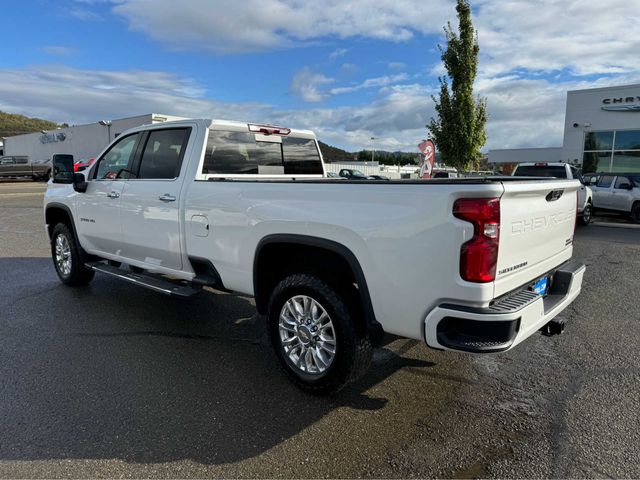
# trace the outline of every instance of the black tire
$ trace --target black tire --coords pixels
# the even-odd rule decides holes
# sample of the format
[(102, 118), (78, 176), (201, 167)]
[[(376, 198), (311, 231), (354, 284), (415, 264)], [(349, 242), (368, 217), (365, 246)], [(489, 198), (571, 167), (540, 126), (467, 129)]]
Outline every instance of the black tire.
[(588, 226), (591, 221), (593, 214), (593, 208), (591, 203), (587, 203), (584, 208), (582, 214), (579, 218), (579, 223), (584, 226)]
[[(51, 237), (51, 251), (54, 267), (60, 279), (65, 285), (72, 286), (78, 286), (87, 284), (93, 279), (95, 272), (85, 267), (79, 247), (76, 242), (73, 233), (65, 223), (57, 223), (53, 229)], [(60, 259), (69, 260), (70, 264), (63, 261), (58, 261), (57, 254), (57, 248), (62, 247), (60, 251), (61, 255)], [(61, 244), (58, 244), (59, 240)]]
[[(291, 381), (303, 390), (316, 395), (328, 395), (337, 392), (347, 384), (361, 377), (367, 370), (371, 362), (372, 348), (369, 337), (358, 316), (359, 309), (353, 306), (349, 308), (350, 302), (346, 294), (341, 294), (322, 279), (309, 274), (294, 274), (285, 278), (276, 286), (271, 295), (268, 310), (268, 328), (272, 345), (281, 365)], [(313, 299), (326, 311), (331, 323), (335, 341), (334, 354), (331, 362), (324, 372), (306, 373), (296, 366), (285, 349), (281, 338), (280, 319), (286, 303), (295, 297), (304, 296)], [(307, 346), (309, 350), (318, 350), (314, 343)], [(297, 331), (304, 327), (304, 322), (298, 324)], [(302, 347), (302, 340), (297, 342)]]
[(631, 214), (631, 218), (634, 223), (639, 224), (640, 224), (640, 202), (637, 202), (632, 205)]

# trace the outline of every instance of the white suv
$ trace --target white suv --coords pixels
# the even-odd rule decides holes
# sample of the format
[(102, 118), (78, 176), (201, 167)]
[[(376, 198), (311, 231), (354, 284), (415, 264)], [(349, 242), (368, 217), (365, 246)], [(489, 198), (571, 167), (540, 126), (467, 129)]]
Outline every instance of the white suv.
[(574, 166), (563, 162), (537, 162), (535, 163), (522, 163), (518, 165), (512, 175), (524, 177), (552, 177), (564, 179), (577, 179), (583, 184), (578, 191), (578, 207), (577, 212), (578, 218), (581, 224), (586, 226), (590, 223), (593, 212), (593, 193), (590, 187), (586, 186), (580, 170)]

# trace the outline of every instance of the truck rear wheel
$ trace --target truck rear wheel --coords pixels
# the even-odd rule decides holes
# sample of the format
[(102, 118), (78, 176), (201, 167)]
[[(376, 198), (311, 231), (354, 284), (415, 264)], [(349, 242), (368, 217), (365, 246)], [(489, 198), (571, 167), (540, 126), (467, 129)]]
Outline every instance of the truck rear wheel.
[(51, 249), (54, 266), (61, 281), (65, 284), (71, 286), (77, 286), (87, 284), (93, 279), (95, 272), (86, 268), (82, 260), (80, 251), (73, 234), (69, 228), (65, 223), (57, 223), (54, 228), (51, 237)]
[(326, 395), (337, 392), (347, 384), (363, 375), (371, 362), (372, 349), (368, 334), (357, 328), (352, 315), (357, 309), (350, 309), (348, 301), (326, 282), (315, 276), (307, 274), (294, 274), (283, 279), (275, 288), (270, 299), (268, 311), (268, 326), (272, 345), (281, 364), (290, 379), (302, 389), (317, 395)]

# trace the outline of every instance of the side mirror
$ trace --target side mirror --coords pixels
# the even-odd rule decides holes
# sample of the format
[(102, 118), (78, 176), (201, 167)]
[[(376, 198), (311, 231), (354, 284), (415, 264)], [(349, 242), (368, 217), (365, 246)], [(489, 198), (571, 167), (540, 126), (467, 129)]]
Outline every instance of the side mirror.
[(74, 159), (73, 155), (61, 154), (55, 154), (52, 159), (53, 167), (53, 183), (68, 184), (74, 183)]
[(590, 180), (590, 185), (596, 185), (598, 180), (598, 178), (596, 177), (592, 177)]
[(620, 189), (628, 190), (632, 190), (633, 188), (631, 184), (624, 182), (626, 183), (622, 183), (617, 187)]

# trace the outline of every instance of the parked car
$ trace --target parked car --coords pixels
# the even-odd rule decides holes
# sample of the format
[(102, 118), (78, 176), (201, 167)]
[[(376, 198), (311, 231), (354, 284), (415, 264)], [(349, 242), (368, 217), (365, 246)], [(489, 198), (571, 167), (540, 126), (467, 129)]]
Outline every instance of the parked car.
[(390, 180), (390, 178), (386, 176), (378, 175), (369, 175), (369, 178), (375, 180)]
[(88, 168), (95, 162), (96, 158), (92, 157), (93, 158), (76, 160), (74, 163), (74, 171), (76, 172), (80, 172), (85, 170)]
[(601, 173), (597, 181), (597, 184), (593, 186), (593, 194), (594, 208), (598, 210), (627, 214), (636, 223), (640, 223), (640, 173)]
[(14, 178), (29, 177), (35, 180), (44, 180), (49, 178), (51, 171), (51, 164), (50, 160), (44, 160), (31, 162), (28, 156), (4, 156), (0, 158), (0, 178)]
[[(485, 354), (509, 350), (542, 328), (559, 334), (562, 323), (554, 320), (580, 293), (585, 266), (572, 260), (578, 181), (556, 179), (541, 181), (512, 177), (452, 180), (448, 182), (327, 180), (316, 137), (311, 131), (216, 120), (185, 120), (138, 127), (121, 134), (102, 152), (88, 174), (73, 173), (72, 157), (63, 155), (54, 159), (55, 175), (46, 192), (43, 205), (54, 267), (61, 282), (72, 287), (85, 284), (98, 272), (169, 295), (187, 297), (199, 292), (203, 286), (255, 296), (257, 310), (264, 315), (273, 348), (285, 372), (298, 386), (317, 394), (331, 393), (365, 373), (370, 364), (373, 346), (380, 345), (384, 332), (425, 342), (434, 349)], [(554, 190), (566, 193), (550, 203), (546, 198)], [(113, 172), (130, 172), (126, 180)], [(437, 255), (424, 254), (437, 249)]]
[(580, 224), (585, 226), (589, 224), (593, 215), (593, 193), (591, 189), (582, 177), (580, 170), (574, 166), (563, 162), (537, 162), (535, 163), (524, 163), (518, 164), (512, 175), (520, 177), (548, 177), (564, 179), (576, 179), (580, 181), (581, 185), (578, 191), (578, 208), (577, 213)]
[(339, 173), (339, 176), (350, 180), (366, 180), (370, 178), (360, 171), (356, 169), (341, 169)]
[(345, 178), (338, 175), (337, 173), (333, 172), (327, 172), (326, 175), (327, 178), (333, 179), (337, 179), (341, 180), (345, 179)]
[(436, 171), (434, 170), (432, 174), (431, 178), (436, 179), (457, 178), (459, 177), (458, 173), (454, 171), (450, 171), (446, 170), (447, 171), (440, 170), (442, 171)]
[(583, 181), (584, 185), (591, 186), (595, 185), (597, 182), (601, 174), (599, 173), (586, 173), (588, 174), (583, 174)]

